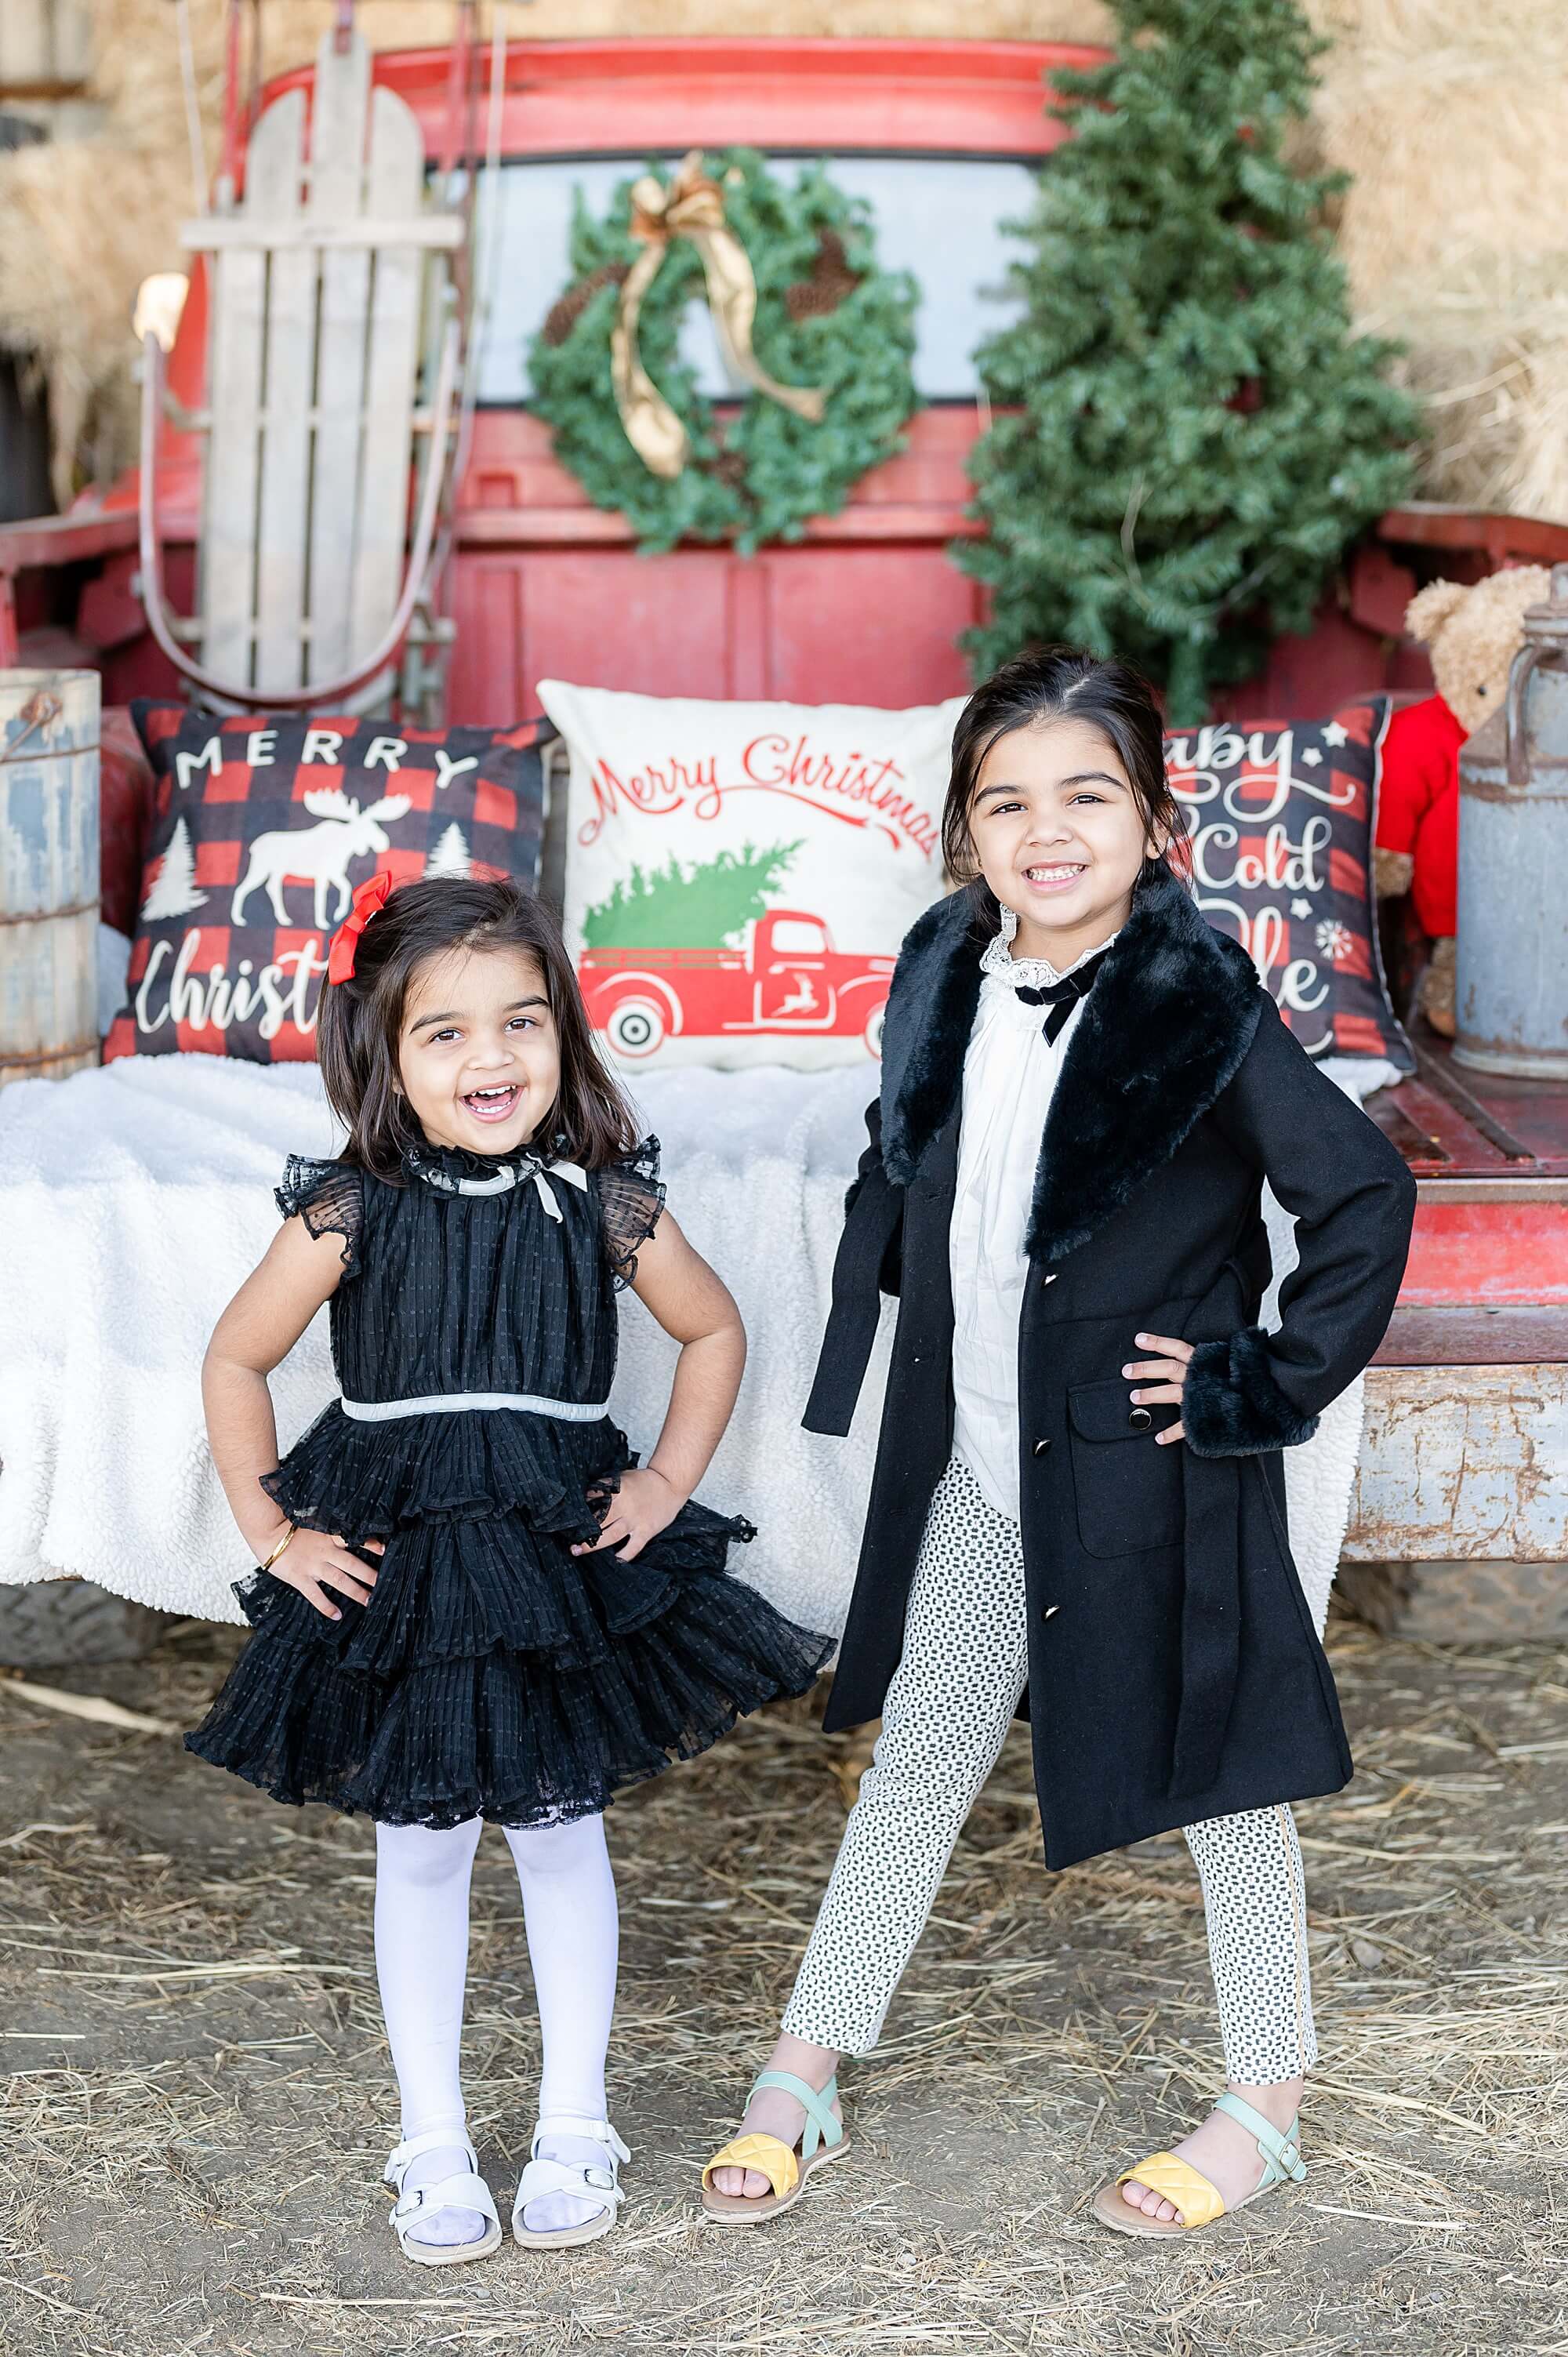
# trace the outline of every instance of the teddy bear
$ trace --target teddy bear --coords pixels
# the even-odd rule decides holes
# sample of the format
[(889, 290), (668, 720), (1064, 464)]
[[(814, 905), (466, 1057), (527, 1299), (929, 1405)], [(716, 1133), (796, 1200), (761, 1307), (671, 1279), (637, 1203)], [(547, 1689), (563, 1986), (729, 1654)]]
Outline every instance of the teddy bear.
[(1498, 571), (1473, 586), (1439, 578), (1418, 592), (1405, 610), (1405, 630), (1428, 650), (1437, 694), (1395, 712), (1385, 737), (1374, 854), (1374, 883), (1379, 899), (1410, 893), (1416, 920), (1432, 945), (1417, 996), (1417, 1006), (1434, 1030), (1454, 1037), (1460, 748), (1503, 702), (1513, 656), (1523, 642), (1522, 618), (1527, 608), (1544, 602), (1550, 595), (1551, 573), (1541, 566), (1521, 566)]

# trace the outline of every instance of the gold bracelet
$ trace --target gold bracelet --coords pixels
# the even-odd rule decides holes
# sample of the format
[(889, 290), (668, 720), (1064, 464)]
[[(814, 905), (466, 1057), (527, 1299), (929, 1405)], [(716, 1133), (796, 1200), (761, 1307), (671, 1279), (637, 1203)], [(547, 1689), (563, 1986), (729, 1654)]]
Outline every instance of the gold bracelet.
[(260, 1566), (262, 1572), (270, 1571), (296, 1534), (297, 1526), (290, 1523), (284, 1536)]

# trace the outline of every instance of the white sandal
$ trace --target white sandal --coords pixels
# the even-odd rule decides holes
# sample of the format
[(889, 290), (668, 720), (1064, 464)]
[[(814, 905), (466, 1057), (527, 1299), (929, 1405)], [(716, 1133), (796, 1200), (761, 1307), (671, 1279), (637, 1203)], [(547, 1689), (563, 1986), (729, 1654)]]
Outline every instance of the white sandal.
[[(434, 2266), (467, 2263), (489, 2255), (499, 2247), (504, 2235), (493, 2195), (478, 2170), (477, 2155), (471, 2141), (460, 2131), (439, 2127), (402, 2142), (390, 2154), (382, 2180), (396, 2189), (399, 2198), (388, 2214), (404, 2257), (418, 2265)], [(490, 2221), (486, 2233), (476, 2241), (447, 2244), (424, 2242), (411, 2234), (412, 2224), (420, 2215), (450, 2207), (472, 2210)], [(471, 2166), (404, 2194), (402, 2184), (408, 2167), (416, 2158), (443, 2147), (466, 2150)]]
[[(538, 2119), (531, 2144), (531, 2158), (521, 2174), (512, 2212), (512, 2231), (519, 2245), (540, 2248), (566, 2248), (585, 2244), (612, 2231), (626, 2196), (618, 2179), (619, 2164), (630, 2161), (631, 2154), (607, 2120), (555, 2113)], [(574, 2227), (543, 2232), (526, 2227), (523, 2214), (530, 2202), (555, 2191), (602, 2202), (600, 2213)], [(564, 2163), (539, 2156), (539, 2144), (547, 2134), (575, 2135), (599, 2145), (609, 2157), (607, 2166)]]

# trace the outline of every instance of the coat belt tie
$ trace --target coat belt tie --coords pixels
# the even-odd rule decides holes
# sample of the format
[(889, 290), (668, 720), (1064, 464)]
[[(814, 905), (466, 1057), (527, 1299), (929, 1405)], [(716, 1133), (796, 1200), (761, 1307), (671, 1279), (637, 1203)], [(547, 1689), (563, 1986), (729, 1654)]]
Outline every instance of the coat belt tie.
[[(1240, 1663), (1240, 1459), (1200, 1458), (1183, 1443), (1184, 1513), (1184, 1593), (1180, 1635), (1180, 1696), (1172, 1747), (1169, 1791), (1173, 1796), (1208, 1792), (1218, 1781)], [(840, 1437), (848, 1434), (875, 1339), (880, 1315), (882, 1263), (903, 1217), (904, 1191), (878, 1175), (866, 1179), (846, 1220), (834, 1265), (832, 1308), (803, 1422), (806, 1430)]]
[(1185, 1513), (1184, 1542), (1184, 1590), (1180, 1641), (1180, 1697), (1173, 1744), (1169, 1791), (1173, 1797), (1208, 1792), (1217, 1781), (1240, 1665), (1240, 1464), (1236, 1458), (1201, 1458), (1182, 1443)]
[(903, 1215), (905, 1192), (878, 1173), (865, 1178), (846, 1219), (835, 1259), (831, 1308), (811, 1395), (801, 1420), (804, 1430), (839, 1437), (848, 1434), (877, 1332), (881, 1307), (880, 1272), (886, 1253), (897, 1232)]

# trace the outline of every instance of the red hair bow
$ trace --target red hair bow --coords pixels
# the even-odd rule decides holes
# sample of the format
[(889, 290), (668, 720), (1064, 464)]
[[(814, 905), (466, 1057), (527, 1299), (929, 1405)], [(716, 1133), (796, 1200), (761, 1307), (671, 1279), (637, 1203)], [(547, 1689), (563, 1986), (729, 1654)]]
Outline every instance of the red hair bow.
[(354, 974), (359, 941), (370, 920), (384, 905), (393, 888), (391, 874), (381, 870), (355, 889), (350, 911), (333, 938), (328, 951), (328, 981), (338, 985), (349, 980)]

